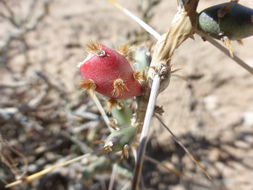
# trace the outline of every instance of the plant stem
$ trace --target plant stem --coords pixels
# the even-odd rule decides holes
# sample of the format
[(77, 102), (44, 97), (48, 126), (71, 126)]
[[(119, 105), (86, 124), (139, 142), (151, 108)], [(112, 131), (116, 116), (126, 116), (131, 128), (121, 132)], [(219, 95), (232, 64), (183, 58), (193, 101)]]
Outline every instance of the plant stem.
[(202, 37), (210, 43), (221, 51), (233, 60), (242, 67), (252, 74), (253, 74), (253, 68), (246, 63), (240, 58), (234, 54), (233, 53), (233, 58), (230, 54), (228, 49), (227, 49), (214, 39), (211, 37), (198, 30), (195, 32)]
[(83, 159), (88, 157), (96, 153), (94, 152), (90, 153), (88, 153), (72, 159), (62, 163), (60, 163), (51, 167), (44, 169), (31, 175), (6, 185), (6, 186), (4, 187), (9, 188), (22, 183), (32, 182), (34, 180), (46, 174), (55, 170), (71, 164), (75, 162), (80, 161)]
[(155, 114), (155, 116), (162, 125), (162, 126), (166, 128), (167, 130), (171, 135), (173, 140), (179, 145), (180, 145), (190, 158), (200, 169), (206, 176), (210, 181), (212, 178), (206, 170), (193, 155), (184, 145), (177, 136), (174, 135), (174, 134), (169, 128), (157, 114)]
[(113, 165), (111, 177), (110, 178), (108, 190), (113, 190), (114, 182), (115, 184), (116, 172), (116, 167), (118, 166), (114, 163)]
[(100, 112), (101, 116), (102, 114), (103, 119), (105, 122), (111, 133), (112, 132), (115, 130), (110, 126), (110, 124), (111, 123), (104, 109), (96, 95), (95, 92), (89, 91), (89, 94), (90, 96), (93, 100), (97, 107)]
[(146, 113), (144, 121), (143, 129), (141, 133), (140, 142), (137, 155), (137, 161), (135, 165), (135, 169), (133, 181), (132, 186), (132, 190), (137, 190), (140, 179), (144, 158), (147, 144), (151, 121), (153, 114), (157, 97), (157, 96), (159, 92), (160, 82), (161, 80), (159, 75), (156, 75), (153, 80), (152, 86), (151, 89), (151, 93), (150, 95)]
[(137, 23), (146, 31), (150, 33), (156, 40), (160, 40), (161, 39), (161, 35), (149, 25), (143, 21), (143, 20), (136, 16), (130, 11), (122, 6), (115, 0), (106, 0), (114, 6), (116, 7), (129, 17), (135, 21)]

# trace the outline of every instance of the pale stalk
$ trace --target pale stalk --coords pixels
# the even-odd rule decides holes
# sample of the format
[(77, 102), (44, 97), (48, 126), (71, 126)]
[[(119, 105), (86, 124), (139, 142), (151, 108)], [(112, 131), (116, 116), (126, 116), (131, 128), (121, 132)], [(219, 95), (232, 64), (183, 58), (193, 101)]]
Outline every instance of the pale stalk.
[(144, 158), (146, 147), (148, 140), (148, 135), (150, 130), (150, 126), (151, 120), (153, 115), (156, 102), (156, 99), (159, 92), (160, 82), (161, 79), (160, 78), (157, 74), (154, 78), (151, 89), (151, 92), (148, 104), (146, 113), (142, 130), (140, 139), (140, 143), (137, 155), (137, 159), (133, 181), (132, 186), (132, 190), (136, 189), (138, 186), (140, 179)]
[(67, 161), (62, 163), (60, 163), (51, 167), (47, 168), (36, 173), (18, 180), (6, 185), (5, 187), (8, 188), (18, 185), (18, 184), (31, 182), (36, 179), (37, 179), (42, 176), (57, 169), (58, 169), (71, 164), (75, 162), (79, 161), (95, 153), (89, 153), (84, 155), (83, 155)]
[(91, 91), (89, 91), (89, 94), (92, 99), (96, 105), (98, 109), (106, 124), (110, 131), (111, 132), (115, 131), (114, 130), (111, 126), (110, 123), (111, 125), (111, 123), (104, 109), (96, 95), (95, 92)]
[(245, 69), (252, 74), (253, 74), (253, 67), (252, 67), (248, 64), (245, 62), (239, 57), (233, 53), (233, 55), (232, 57), (228, 49), (226, 48), (217, 41), (211, 37), (202, 32), (198, 30), (195, 32), (202, 37), (207, 41), (217, 48), (230, 58), (237, 63), (237, 64)]

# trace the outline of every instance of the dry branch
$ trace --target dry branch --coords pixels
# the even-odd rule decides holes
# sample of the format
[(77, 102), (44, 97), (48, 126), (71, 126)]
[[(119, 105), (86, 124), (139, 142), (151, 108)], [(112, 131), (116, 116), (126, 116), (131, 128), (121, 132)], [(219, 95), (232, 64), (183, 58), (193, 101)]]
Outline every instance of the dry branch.
[(11, 43), (15, 40), (19, 40), (24, 46), (24, 50), (21, 52), (25, 53), (29, 48), (29, 46), (26, 41), (26, 35), (30, 32), (36, 30), (38, 26), (42, 21), (49, 13), (49, 8), (51, 1), (52, 0), (43, 0), (42, 9), (41, 13), (37, 16), (32, 14), (34, 12), (33, 10), (36, 5), (35, 1), (32, 2), (29, 8), (30, 8), (27, 15), (26, 15), (24, 19), (19, 22), (16, 21), (16, 17), (17, 18), (21, 16), (15, 14), (15, 13), (8, 4), (8, 2), (4, 0), (0, 0), (1, 4), (3, 4), (8, 13), (7, 15), (2, 13), (1, 12), (0, 17), (4, 18), (8, 22), (14, 27), (12, 31), (8, 33), (8, 35), (4, 37), (4, 38), (0, 45), (0, 62), (5, 63), (12, 57), (8, 56), (8, 52), (11, 48)]
[(253, 67), (252, 67), (245, 62), (239, 57), (233, 53), (233, 56), (231, 56), (231, 54), (229, 50), (223, 46), (218, 42), (214, 39), (202, 32), (198, 30), (196, 30), (196, 33), (202, 37), (204, 39), (210, 43), (217, 48), (226, 55), (233, 60), (239, 65), (245, 69), (252, 74), (253, 74)]
[(132, 185), (132, 190), (137, 190), (140, 179), (144, 158), (146, 146), (148, 141), (148, 137), (150, 128), (151, 119), (153, 115), (155, 106), (156, 98), (159, 92), (159, 87), (163, 91), (169, 84), (170, 80), (171, 66), (170, 61), (173, 54), (176, 49), (180, 44), (193, 35), (196, 22), (197, 13), (196, 10), (199, 0), (191, 0), (186, 2), (179, 0), (178, 3), (178, 11), (174, 18), (172, 23), (164, 39), (158, 42), (155, 48), (148, 74), (149, 80), (153, 80), (151, 88), (151, 93), (147, 108), (147, 110), (144, 121), (143, 128), (141, 133), (140, 144), (138, 149), (137, 158), (134, 177)]

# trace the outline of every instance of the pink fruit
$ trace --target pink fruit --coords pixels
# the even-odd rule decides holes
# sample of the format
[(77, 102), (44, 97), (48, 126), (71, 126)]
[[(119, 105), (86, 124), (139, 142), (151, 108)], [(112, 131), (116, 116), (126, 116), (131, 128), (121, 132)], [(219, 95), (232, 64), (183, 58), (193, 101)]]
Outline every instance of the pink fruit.
[(89, 54), (85, 61), (80, 65), (80, 70), (82, 77), (83, 75), (84, 80), (80, 86), (87, 89), (91, 87), (98, 92), (108, 97), (117, 99), (122, 98), (130, 98), (136, 96), (140, 96), (142, 88), (140, 83), (134, 78), (135, 73), (127, 59), (121, 54), (115, 50), (112, 49), (100, 44), (96, 43), (90, 43), (88, 47)]

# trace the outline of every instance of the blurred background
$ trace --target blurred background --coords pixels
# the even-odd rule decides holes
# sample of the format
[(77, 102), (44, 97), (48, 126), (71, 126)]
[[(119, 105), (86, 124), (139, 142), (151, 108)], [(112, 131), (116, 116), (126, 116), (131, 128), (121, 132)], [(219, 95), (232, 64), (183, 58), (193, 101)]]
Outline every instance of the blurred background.
[[(55, 164), (96, 149), (93, 141), (105, 138), (109, 133), (93, 102), (77, 86), (81, 79), (76, 65), (86, 57), (85, 46), (91, 39), (113, 47), (128, 43), (133, 46), (153, 44), (154, 40), (134, 22), (104, 0), (0, 0), (0, 186), (0, 190), (5, 190), (5, 185), (20, 177), (28, 175)], [(157, 104), (162, 105), (165, 112), (163, 116), (165, 122), (190, 151), (201, 161), (214, 180), (209, 181), (178, 145), (172, 140), (170, 135), (157, 122), (153, 122), (152, 132), (146, 155), (175, 170), (167, 171), (157, 164), (145, 161), (142, 181), (142, 189), (171, 190), (231, 190), (238, 189), (253, 190), (253, 76), (235, 63), (207, 42), (195, 35), (195, 39), (189, 39), (177, 50), (172, 61), (175, 68), (182, 68), (177, 74), (189, 79), (186, 81), (173, 76), (169, 87), (159, 95)], [(60, 169), (28, 184), (23, 184), (9, 189), (22, 190), (30, 189), (35, 190), (107, 190), (112, 171), (112, 164), (116, 157), (110, 156), (92, 156), (88, 159)], [(120, 3), (150, 24), (161, 34), (165, 33), (176, 11), (176, 1), (154, 0), (121, 0)], [(115, 183), (113, 189), (130, 189), (129, 183), (133, 172), (133, 159), (119, 162)], [(234, 52), (253, 67), (253, 37), (244, 40), (242, 45), (233, 41)], [(218, 0), (212, 1), (200, 0), (199, 11), (207, 7), (225, 1)], [(241, 0), (242, 4), (253, 8), (253, 1)]]

